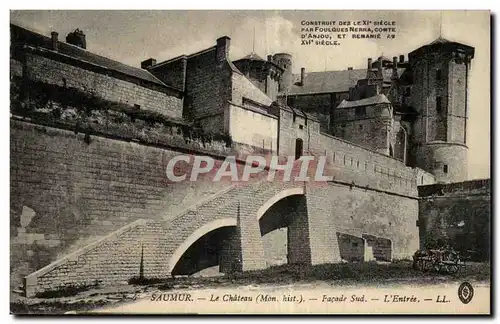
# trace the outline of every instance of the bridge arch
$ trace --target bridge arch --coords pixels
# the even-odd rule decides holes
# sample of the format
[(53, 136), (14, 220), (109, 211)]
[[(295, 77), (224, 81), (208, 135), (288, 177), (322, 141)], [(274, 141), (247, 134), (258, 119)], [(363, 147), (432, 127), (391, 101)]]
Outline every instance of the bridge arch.
[(275, 204), (279, 201), (287, 197), (297, 195), (304, 195), (305, 191), (303, 187), (299, 187), (295, 188), (289, 188), (279, 192), (279, 193), (267, 200), (258, 210), (256, 214), (257, 221), (258, 220), (260, 220), (265, 213)]
[(237, 227), (237, 222), (236, 218), (224, 218), (212, 221), (203, 225), (190, 234), (186, 240), (184, 240), (182, 244), (178, 246), (174, 253), (170, 258), (168, 265), (168, 273), (172, 273), (178, 263), (191, 246), (204, 236), (211, 232), (221, 228), (230, 227)]
[(307, 201), (304, 187), (296, 187), (284, 189), (270, 198), (257, 210), (256, 214), (265, 256), (268, 265), (277, 265), (287, 263), (291, 264), (296, 263), (311, 263), (311, 257), (309, 239), (309, 223), (307, 207)]

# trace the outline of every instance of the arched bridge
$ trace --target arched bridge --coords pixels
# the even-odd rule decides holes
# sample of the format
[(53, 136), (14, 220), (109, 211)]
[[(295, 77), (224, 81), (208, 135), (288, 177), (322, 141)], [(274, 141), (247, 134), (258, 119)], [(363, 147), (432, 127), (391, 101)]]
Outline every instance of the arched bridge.
[[(226, 273), (267, 268), (264, 251), (269, 247), (263, 244), (262, 236), (279, 228), (287, 228), (287, 259), (289, 263), (313, 264), (335, 262), (352, 257), (360, 248), (353, 248), (355, 240), (339, 239), (339, 233), (344, 233), (359, 239), (363, 246), (377, 241), (377, 235), (389, 242), (389, 252), (385, 249), (384, 258), (390, 260), (395, 252), (401, 256), (411, 255), (419, 244), (415, 220), (402, 218), (409, 203), (416, 209), (416, 200), (410, 199), (395, 203), (400, 209), (394, 212), (378, 209), (395, 198), (383, 193), (371, 193), (345, 184), (327, 183), (319, 187), (307, 183), (260, 181), (231, 186), (173, 217), (162, 220), (138, 220), (81, 249), (74, 252), (25, 277), (26, 296), (32, 296), (39, 292), (70, 286), (86, 286), (98, 283), (103, 285), (129, 281), (133, 277), (156, 278), (167, 278), (173, 275), (189, 275), (218, 264), (221, 272)], [(363, 212), (363, 217), (344, 216)], [(392, 251), (393, 242), (397, 242), (399, 249)], [(366, 234), (370, 235), (371, 241), (362, 238)], [(359, 203), (364, 199), (366, 204)]]

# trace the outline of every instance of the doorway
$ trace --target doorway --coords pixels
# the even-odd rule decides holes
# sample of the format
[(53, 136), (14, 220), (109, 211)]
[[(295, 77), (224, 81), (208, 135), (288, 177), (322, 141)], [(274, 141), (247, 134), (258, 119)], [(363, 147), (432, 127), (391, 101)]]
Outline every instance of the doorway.
[(303, 154), (303, 140), (299, 138), (297, 138), (295, 144), (295, 158), (296, 160), (300, 158)]

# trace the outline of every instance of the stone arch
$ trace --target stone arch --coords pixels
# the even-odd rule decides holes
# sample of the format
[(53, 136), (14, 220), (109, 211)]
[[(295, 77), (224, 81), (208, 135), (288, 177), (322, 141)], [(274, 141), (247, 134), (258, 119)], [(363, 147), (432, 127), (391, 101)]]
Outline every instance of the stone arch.
[(218, 219), (205, 224), (190, 234), (187, 239), (185, 239), (181, 245), (180, 244), (170, 258), (168, 265), (168, 273), (172, 273), (175, 267), (181, 258), (188, 249), (201, 238), (212, 231), (225, 227), (237, 227), (237, 222), (236, 218), (224, 218), (222, 219)]
[(256, 214), (257, 219), (265, 255), (268, 265), (303, 263), (310, 264), (311, 260), (311, 256), (309, 238), (309, 225), (306, 196), (304, 187), (297, 187), (283, 190), (266, 201), (258, 210)]
[(256, 214), (257, 222), (262, 217), (269, 208), (282, 199), (290, 196), (297, 195), (304, 195), (306, 190), (302, 187), (297, 187), (295, 188), (289, 188), (282, 191), (277, 194), (266, 201), (258, 210)]

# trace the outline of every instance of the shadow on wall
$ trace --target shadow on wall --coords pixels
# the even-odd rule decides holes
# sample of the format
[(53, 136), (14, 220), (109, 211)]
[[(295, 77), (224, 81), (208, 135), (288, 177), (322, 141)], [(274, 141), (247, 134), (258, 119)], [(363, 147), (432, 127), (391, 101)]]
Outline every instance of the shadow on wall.
[(364, 241), (362, 238), (347, 234), (337, 232), (338, 243), (341, 259), (348, 262), (364, 262)]
[(371, 261), (390, 262), (392, 261), (392, 243), (390, 239), (378, 237), (372, 235), (364, 234), (360, 237), (344, 233), (336, 232), (337, 236), (341, 259), (346, 262), (367, 262)]

